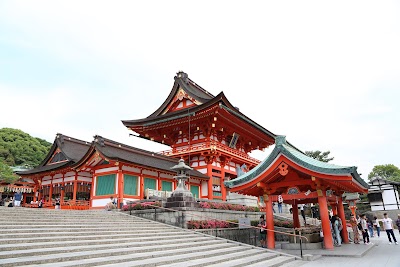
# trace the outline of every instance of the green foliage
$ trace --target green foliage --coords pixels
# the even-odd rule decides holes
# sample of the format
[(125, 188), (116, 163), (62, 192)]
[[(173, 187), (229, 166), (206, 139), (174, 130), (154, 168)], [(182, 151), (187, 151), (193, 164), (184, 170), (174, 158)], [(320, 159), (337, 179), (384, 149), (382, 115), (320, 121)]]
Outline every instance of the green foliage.
[(318, 150), (314, 151), (305, 151), (305, 154), (308, 156), (320, 161), (324, 162), (328, 162), (334, 159), (334, 157), (330, 158), (329, 157), (330, 151), (322, 152)]
[(370, 180), (374, 178), (380, 178), (392, 181), (395, 181), (400, 182), (400, 169), (396, 166), (392, 164), (387, 164), (385, 165), (378, 165), (374, 166), (373, 170), (369, 173), (368, 178)]
[(0, 161), (0, 181), (8, 183), (12, 183), (18, 179), (18, 176), (15, 175), (10, 167), (1, 160)]
[(52, 144), (42, 139), (32, 137), (28, 134), (22, 131), (17, 129), (7, 128), (2, 128), (0, 131), (0, 157), (7, 165), (12, 166), (26, 165), (32, 167), (36, 167), (45, 157), (50, 149)]

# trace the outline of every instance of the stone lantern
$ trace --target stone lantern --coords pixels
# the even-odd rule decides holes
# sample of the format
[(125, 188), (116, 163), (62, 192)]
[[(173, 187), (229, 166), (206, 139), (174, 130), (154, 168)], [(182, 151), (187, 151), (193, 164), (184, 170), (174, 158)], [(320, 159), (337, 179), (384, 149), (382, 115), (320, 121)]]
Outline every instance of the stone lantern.
[(189, 178), (187, 174), (188, 171), (192, 170), (192, 168), (186, 165), (183, 159), (179, 159), (178, 165), (173, 166), (170, 170), (175, 170), (178, 175), (173, 177), (178, 180), (178, 185), (176, 189), (172, 193), (171, 197), (167, 198), (166, 206), (167, 208), (178, 207), (195, 207), (196, 203), (192, 193), (188, 190), (185, 183)]

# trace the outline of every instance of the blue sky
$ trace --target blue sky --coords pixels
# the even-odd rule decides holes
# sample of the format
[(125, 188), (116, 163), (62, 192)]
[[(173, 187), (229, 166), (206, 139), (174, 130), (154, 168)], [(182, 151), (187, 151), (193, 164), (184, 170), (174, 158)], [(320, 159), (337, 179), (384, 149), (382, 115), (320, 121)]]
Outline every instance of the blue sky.
[[(374, 165), (391, 163), (400, 167), (399, 117), (400, 79), (400, 7), (397, 1), (300, 1), (271, 2), (265, 1), (242, 2), (238, 1), (120, 1), (116, 3), (103, 1), (0, 1), (0, 127), (18, 128), (51, 142), (58, 132), (88, 141), (97, 134), (131, 145), (154, 151), (168, 149), (163, 146), (132, 137), (119, 120), (142, 118), (152, 113), (169, 94), (175, 73), (180, 70), (187, 72), (190, 78), (215, 95), (223, 90), (231, 102), (246, 115), (274, 133), (286, 135), (288, 140), (303, 150), (330, 150), (336, 164), (357, 166), (365, 179)], [(256, 157), (263, 159), (267, 153), (255, 153)]]

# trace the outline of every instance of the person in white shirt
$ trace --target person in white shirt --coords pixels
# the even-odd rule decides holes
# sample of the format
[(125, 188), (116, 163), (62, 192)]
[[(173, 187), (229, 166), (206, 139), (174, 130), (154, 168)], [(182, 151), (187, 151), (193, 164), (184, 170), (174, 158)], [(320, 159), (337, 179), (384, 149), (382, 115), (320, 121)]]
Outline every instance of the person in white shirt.
[(362, 227), (362, 231), (364, 244), (369, 245), (370, 243), (370, 241), (368, 233), (368, 228), (365, 214), (363, 214), (362, 216), (361, 214), (361, 218), (360, 222)]
[(388, 218), (387, 213), (384, 213), (384, 218), (382, 219), (383, 225), (383, 227), (387, 234), (389, 240), (389, 244), (392, 244), (391, 235), (393, 238), (393, 240), (397, 246), (398, 243), (395, 237), (393, 230), (393, 222), (391, 218)]

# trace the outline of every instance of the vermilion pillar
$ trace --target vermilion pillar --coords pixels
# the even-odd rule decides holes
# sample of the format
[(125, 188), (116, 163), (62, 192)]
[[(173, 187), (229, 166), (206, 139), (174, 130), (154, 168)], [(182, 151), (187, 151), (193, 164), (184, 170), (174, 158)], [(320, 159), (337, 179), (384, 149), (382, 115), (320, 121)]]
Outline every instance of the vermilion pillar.
[(212, 169), (212, 165), (213, 164), (209, 163), (207, 165), (207, 174), (210, 178), (208, 182), (208, 199), (211, 200), (213, 199), (213, 184)]
[(299, 216), (297, 203), (294, 200), (294, 205), (293, 203), (292, 208), (293, 222), (294, 228), (300, 228), (300, 225)]
[(51, 203), (52, 201), (53, 188), (53, 184), (50, 184), (49, 193), (49, 198), (48, 202)]
[(123, 174), (121, 168), (121, 166), (118, 171), (118, 206), (117, 208), (121, 207), (121, 203), (123, 203), (124, 184), (123, 179)]
[(267, 230), (268, 228), (267, 235), (267, 248), (272, 249), (276, 248), (275, 247), (275, 240), (274, 225), (273, 206), (272, 202), (269, 196), (265, 194), (264, 196), (264, 200), (266, 209), (266, 216)]
[(322, 227), (324, 238), (324, 243), (325, 249), (333, 249), (333, 240), (330, 225), (329, 214), (326, 197), (323, 191), (322, 190), (318, 190), (318, 202), (320, 209), (320, 214)]
[(222, 196), (222, 200), (225, 201), (226, 201), (226, 189), (224, 184), (225, 176), (225, 171), (224, 166), (221, 165), (221, 175), (220, 184)]
[(343, 204), (342, 198), (341, 195), (338, 199), (338, 214), (342, 222), (343, 226), (343, 231), (342, 229), (343, 237), (343, 242), (345, 243), (349, 243), (347, 227), (346, 222), (345, 214)]
[(330, 206), (331, 206), (333, 215), (337, 215), (338, 214), (337, 207), (337, 203), (331, 203)]
[(76, 179), (76, 177), (73, 183), (73, 199), (71, 200), (76, 201), (77, 191), (77, 183), (78, 183)]

